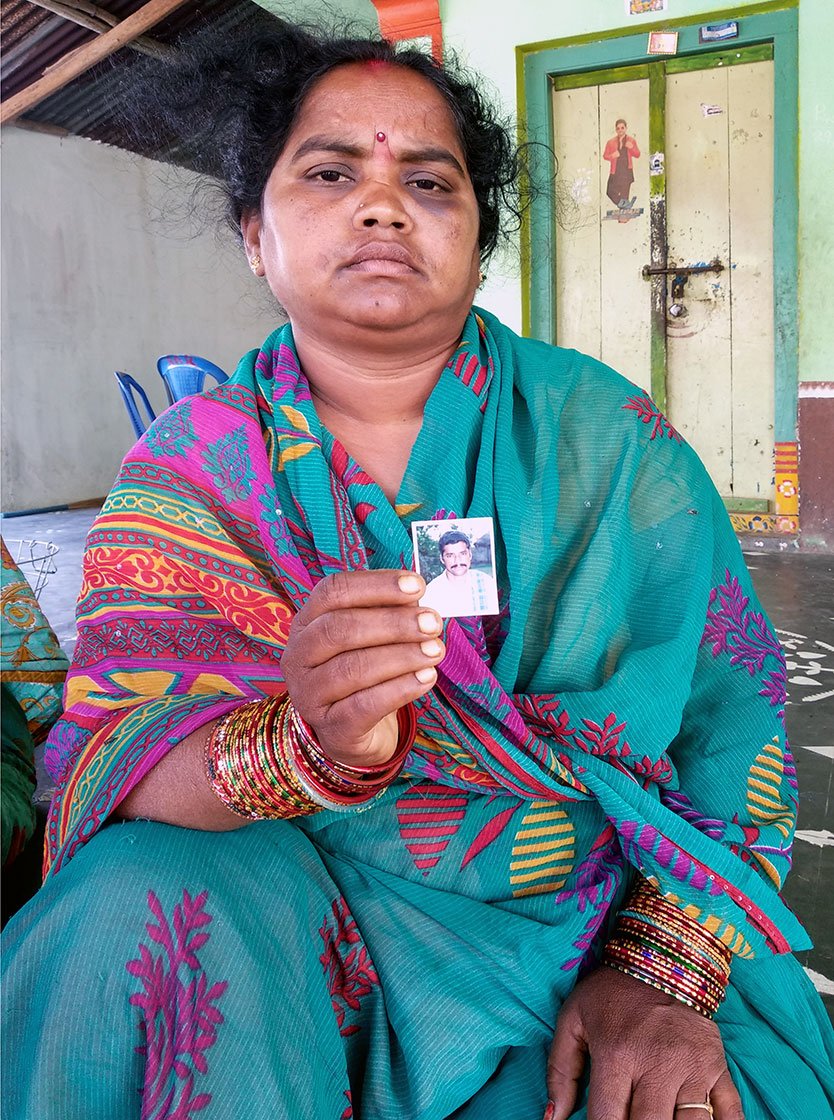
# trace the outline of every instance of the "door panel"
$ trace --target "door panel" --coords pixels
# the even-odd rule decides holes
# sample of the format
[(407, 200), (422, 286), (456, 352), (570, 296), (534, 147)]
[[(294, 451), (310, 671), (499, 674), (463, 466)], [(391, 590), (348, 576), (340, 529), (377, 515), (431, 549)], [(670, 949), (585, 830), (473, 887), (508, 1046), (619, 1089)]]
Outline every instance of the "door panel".
[(557, 344), (599, 357), (601, 349), (601, 314), (600, 303), (601, 257), (600, 251), (601, 227), (598, 218), (600, 206), (600, 181), (596, 172), (599, 163), (598, 88), (593, 86), (553, 93), (555, 121), (558, 195), (556, 220), (561, 226), (557, 233), (558, 265), (556, 273), (557, 325)]
[[(555, 268), (557, 342), (597, 356), (649, 391), (652, 384), (652, 341), (655, 345), (654, 385), (665, 386), (669, 418), (701, 456), (720, 493), (737, 507), (765, 510), (773, 500), (774, 402), (773, 207), (773, 63), (762, 59), (763, 47), (750, 47), (748, 53), (729, 52), (554, 79), (553, 106), (554, 146), (558, 157)], [(627, 121), (627, 132), (641, 152), (632, 161), (633, 180), (623, 214), (611, 200), (610, 165), (605, 157), (619, 117)], [(642, 274), (643, 265), (668, 268), (666, 319), (651, 317), (652, 285)], [(673, 297), (674, 268), (706, 265), (718, 258), (724, 271), (689, 274), (678, 298)], [(661, 184), (659, 218), (652, 230), (649, 215), (650, 184)], [(650, 174), (649, 115), (657, 144), (666, 147), (655, 159), (656, 181)], [(678, 318), (668, 312), (674, 302), (684, 307)]]
[[(648, 162), (648, 78), (605, 86), (592, 85), (553, 92), (554, 146), (557, 157), (557, 266), (556, 271), (557, 345), (578, 349), (606, 362), (645, 389), (650, 387), (650, 323), (644, 312), (640, 270), (649, 253)], [(617, 205), (606, 195), (610, 164), (603, 159), (604, 142), (615, 134), (617, 118), (626, 119), (629, 136), (634, 134), (641, 156), (632, 160), (633, 185), (631, 193), (640, 216), (616, 219)]]
[[(672, 423), (699, 454), (722, 495), (732, 494), (732, 402), (730, 292), (730, 227), (728, 203), (727, 70), (717, 69), (672, 75), (667, 78), (666, 105), (667, 228), (669, 265), (694, 265), (718, 258), (727, 268), (723, 274), (706, 273), (689, 276), (681, 302), (688, 314), (682, 319), (667, 318), (667, 412)], [(722, 111), (705, 117), (702, 104)]]
[(606, 191), (610, 167), (600, 158), (600, 188), (603, 216), (601, 220), (601, 290), (600, 294), (602, 333), (600, 356), (602, 360), (648, 391), (651, 383), (650, 354), (650, 320), (646, 312), (646, 296), (640, 270), (649, 259), (650, 247), (649, 190), (649, 83), (647, 79), (599, 86), (599, 135), (607, 139), (616, 136), (616, 120), (625, 119), (627, 135), (634, 138), (641, 156), (632, 160), (633, 181), (630, 197), (635, 199), (634, 210), (643, 212), (637, 217), (620, 222), (609, 217), (615, 208)]
[(731, 244), (733, 268), (731, 276), (733, 401), (732, 408), (733, 442), (733, 493), (737, 498), (772, 499), (775, 495), (772, 486), (775, 412), (773, 304), (773, 164), (774, 154), (773, 111), (774, 94), (772, 61), (735, 66), (727, 71), (729, 89), (730, 199)]

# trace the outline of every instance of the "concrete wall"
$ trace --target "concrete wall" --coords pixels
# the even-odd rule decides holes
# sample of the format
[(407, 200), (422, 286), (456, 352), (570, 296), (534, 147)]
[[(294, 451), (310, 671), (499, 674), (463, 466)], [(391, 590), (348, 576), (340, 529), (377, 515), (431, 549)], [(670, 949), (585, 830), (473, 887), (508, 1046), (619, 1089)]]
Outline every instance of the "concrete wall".
[(116, 368), (132, 373), (145, 387), (158, 412), (167, 402), (154, 362), (160, 354), (197, 352), (231, 371), (241, 354), (261, 342), (278, 321), (270, 299), (251, 273), (231, 234), (221, 244), (211, 227), (196, 237), (170, 211), (187, 206), (188, 192), (171, 186), (170, 174), (162, 166), (80, 138), (58, 138), (11, 127), (3, 130), (2, 385), (2, 509), (6, 512), (85, 500), (106, 494), (133, 435), (113, 374)]

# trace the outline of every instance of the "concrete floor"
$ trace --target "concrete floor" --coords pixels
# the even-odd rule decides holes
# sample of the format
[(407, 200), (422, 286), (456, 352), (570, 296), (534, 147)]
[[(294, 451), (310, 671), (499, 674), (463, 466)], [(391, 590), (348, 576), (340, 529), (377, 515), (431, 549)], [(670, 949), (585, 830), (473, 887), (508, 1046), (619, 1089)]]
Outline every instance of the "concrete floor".
[[(816, 946), (800, 958), (834, 1016), (834, 557), (790, 552), (755, 552), (746, 556), (757, 590), (784, 645), (788, 664), (789, 695), (787, 727), (796, 758), (801, 795), (801, 802), (793, 871), (787, 882), (785, 897), (806, 927)], [(59, 546), (54, 571), (40, 595), (41, 604), (65, 651), (71, 656), (75, 640), (74, 606), (80, 584), (80, 568), (85, 537), (97, 511), (84, 509), (55, 513), (5, 518), (1, 530), (14, 555), (13, 542), (22, 539), (50, 540)]]

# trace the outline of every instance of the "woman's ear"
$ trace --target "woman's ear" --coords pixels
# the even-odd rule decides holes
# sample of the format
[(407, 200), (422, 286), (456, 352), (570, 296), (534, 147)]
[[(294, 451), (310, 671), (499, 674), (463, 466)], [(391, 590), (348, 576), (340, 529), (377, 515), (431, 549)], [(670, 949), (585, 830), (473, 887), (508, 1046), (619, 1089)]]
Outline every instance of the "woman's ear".
[(250, 267), (257, 276), (264, 276), (264, 271), (260, 248), (261, 219), (259, 213), (252, 211), (242, 213), (240, 225), (243, 242)]

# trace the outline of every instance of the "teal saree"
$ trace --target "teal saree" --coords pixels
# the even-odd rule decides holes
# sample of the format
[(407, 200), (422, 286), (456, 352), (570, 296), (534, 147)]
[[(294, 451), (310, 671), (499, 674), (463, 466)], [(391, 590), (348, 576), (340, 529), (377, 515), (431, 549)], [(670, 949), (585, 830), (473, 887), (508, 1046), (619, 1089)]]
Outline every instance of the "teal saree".
[[(166, 411), (129, 455), (87, 544), (75, 658), (67, 686), (65, 715), (50, 737), (46, 760), (59, 786), (48, 824), (48, 879), (41, 893), (11, 925), (6, 948), (7, 1045), (18, 1116), (258, 1117), (473, 1120), (503, 1111), (537, 1120), (545, 1105), (544, 1065), (560, 1004), (597, 957), (631, 878), (639, 872), (728, 945), (734, 955), (731, 989), (717, 1019), (748, 1118), (824, 1118), (834, 1097), (833, 1041), (821, 1003), (790, 952), (809, 943), (777, 892), (788, 870), (797, 799), (795, 771), (784, 731), (784, 662), (752, 588), (722, 504), (698, 460), (645, 394), (590, 358), (517, 337), (489, 315), (471, 314), (459, 347), (433, 391), (395, 506), (318, 420), (286, 326), (244, 358), (230, 383)], [(404, 774), (371, 811), (350, 819), (327, 811), (296, 822), (262, 822), (229, 834), (203, 834), (147, 822), (106, 824), (112, 809), (174, 743), (236, 704), (277, 690), (289, 622), (318, 578), (343, 569), (411, 567), (410, 521), (462, 516), (494, 518), (500, 615), (446, 621), (447, 652), (434, 690), (418, 704), (419, 732)]]

